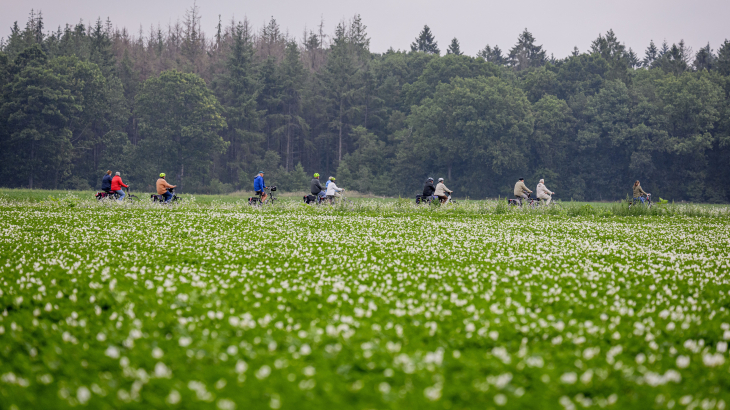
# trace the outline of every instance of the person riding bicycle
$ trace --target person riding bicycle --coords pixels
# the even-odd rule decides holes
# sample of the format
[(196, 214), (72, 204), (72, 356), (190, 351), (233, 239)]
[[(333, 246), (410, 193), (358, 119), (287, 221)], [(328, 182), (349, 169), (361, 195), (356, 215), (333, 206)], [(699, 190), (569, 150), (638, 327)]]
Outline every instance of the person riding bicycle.
[(436, 189), (434, 185), (434, 179), (431, 177), (429, 177), (426, 182), (423, 189), (422, 195), (422, 199), (426, 200), (430, 197), (434, 196), (434, 193)]
[(528, 200), (528, 194), (533, 193), (527, 187), (524, 183), (524, 178), (519, 178), (518, 182), (515, 184), (514, 191), (515, 196), (518, 200), (520, 207), (522, 206), (522, 199)]
[(112, 175), (112, 170), (108, 170), (104, 176), (102, 180), (101, 190), (108, 193), (111, 193), (112, 178), (111, 173)]
[(264, 181), (264, 172), (260, 170), (254, 180), (254, 190), (256, 194), (260, 197), (261, 202), (265, 202), (267, 195), (264, 189), (267, 188)]
[(633, 186), (633, 201), (635, 201), (640, 200), (643, 204), (645, 201), (645, 195), (651, 195), (647, 193), (641, 188), (639, 180), (636, 180)]
[(537, 198), (546, 201), (546, 205), (549, 205), (551, 201), (551, 195), (555, 193), (554, 192), (547, 189), (544, 183), (544, 179), (540, 179), (539, 183), (537, 186), (536, 190), (537, 194)]
[(115, 192), (119, 197), (120, 203), (124, 199), (125, 193), (122, 189), (122, 187), (128, 188), (128, 185), (124, 184), (120, 175), (120, 172), (116, 172), (116, 173), (112, 180), (111, 185), (111, 191)]
[(314, 173), (313, 175), (313, 179), (311, 180), (310, 187), (311, 194), (317, 196), (321, 198), (324, 198), (326, 194), (326, 190), (322, 186), (319, 180), (320, 174), (318, 173)]
[(333, 202), (335, 197), (340, 197), (341, 199), (341, 195), (338, 193), (346, 190), (345, 189), (337, 187), (336, 183), (335, 182), (336, 178), (334, 177), (329, 177), (329, 179), (326, 190), (326, 198)]
[(453, 192), (446, 187), (444, 183), (444, 178), (439, 178), (434, 192), (434, 196), (438, 197), (440, 201), (440, 203), (444, 203), (448, 200), (448, 196), (447, 193), (450, 194)]
[(161, 173), (158, 180), (156, 182), (156, 186), (157, 194), (164, 196), (164, 203), (167, 203), (171, 201), (174, 195), (167, 189), (176, 188), (176, 186), (169, 184), (166, 180), (166, 173)]

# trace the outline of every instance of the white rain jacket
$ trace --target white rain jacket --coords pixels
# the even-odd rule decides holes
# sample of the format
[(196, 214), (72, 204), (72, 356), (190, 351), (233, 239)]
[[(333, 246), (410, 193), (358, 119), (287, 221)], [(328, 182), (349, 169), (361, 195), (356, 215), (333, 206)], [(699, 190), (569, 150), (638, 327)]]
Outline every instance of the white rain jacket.
[(337, 187), (334, 181), (330, 181), (328, 185), (327, 184), (326, 195), (329, 196), (333, 196), (336, 194), (335, 193), (343, 191), (343, 189)]
[(552, 191), (548, 190), (544, 184), (540, 182), (537, 186), (536, 190), (537, 194), (537, 198), (542, 199), (548, 199), (553, 193)]

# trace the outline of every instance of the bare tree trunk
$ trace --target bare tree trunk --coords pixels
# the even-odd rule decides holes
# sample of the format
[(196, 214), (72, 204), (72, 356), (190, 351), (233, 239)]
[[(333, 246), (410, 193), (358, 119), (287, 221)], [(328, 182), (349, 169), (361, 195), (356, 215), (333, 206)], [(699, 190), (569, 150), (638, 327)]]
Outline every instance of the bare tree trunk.
[(450, 163), (448, 167), (447, 178), (449, 180), (451, 180), (451, 174), (452, 166)]
[(29, 189), (33, 190), (34, 163), (35, 145), (35, 141), (33, 140), (31, 144), (31, 149), (30, 164), (31, 164), (29, 180)]
[(286, 171), (289, 172), (290, 170), (291, 147), (291, 106), (289, 106), (288, 113), (289, 113), (287, 121), (287, 142), (286, 153), (287, 157), (286, 162)]
[(341, 161), (342, 157), (342, 141), (343, 121), (342, 123), (343, 115), (343, 100), (341, 97), (340, 101), (339, 120), (339, 147), (338, 162), (338, 166)]

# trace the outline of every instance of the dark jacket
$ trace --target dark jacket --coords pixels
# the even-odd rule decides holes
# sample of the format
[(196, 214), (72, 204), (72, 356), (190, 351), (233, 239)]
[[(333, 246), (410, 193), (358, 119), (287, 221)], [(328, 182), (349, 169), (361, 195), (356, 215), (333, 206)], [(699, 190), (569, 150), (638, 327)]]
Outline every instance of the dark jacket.
[(435, 187), (433, 181), (427, 181), (423, 189), (423, 196), (431, 196), (433, 195), (435, 191)]
[(102, 182), (101, 188), (103, 191), (107, 191), (111, 190), (112, 178), (112, 176), (107, 174), (103, 177)]
[(313, 178), (310, 184), (310, 190), (313, 195), (316, 195), (323, 191), (324, 189), (321, 184), (318, 178)]

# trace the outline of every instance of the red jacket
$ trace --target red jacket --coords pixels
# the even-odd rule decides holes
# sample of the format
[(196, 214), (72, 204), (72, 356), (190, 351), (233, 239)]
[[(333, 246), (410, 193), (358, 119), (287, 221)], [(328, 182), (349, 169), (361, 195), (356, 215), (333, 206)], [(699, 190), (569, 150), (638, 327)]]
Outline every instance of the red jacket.
[(122, 187), (128, 187), (128, 185), (124, 184), (122, 181), (121, 176), (117, 175), (113, 177), (111, 185), (111, 190), (114, 191), (121, 190)]

